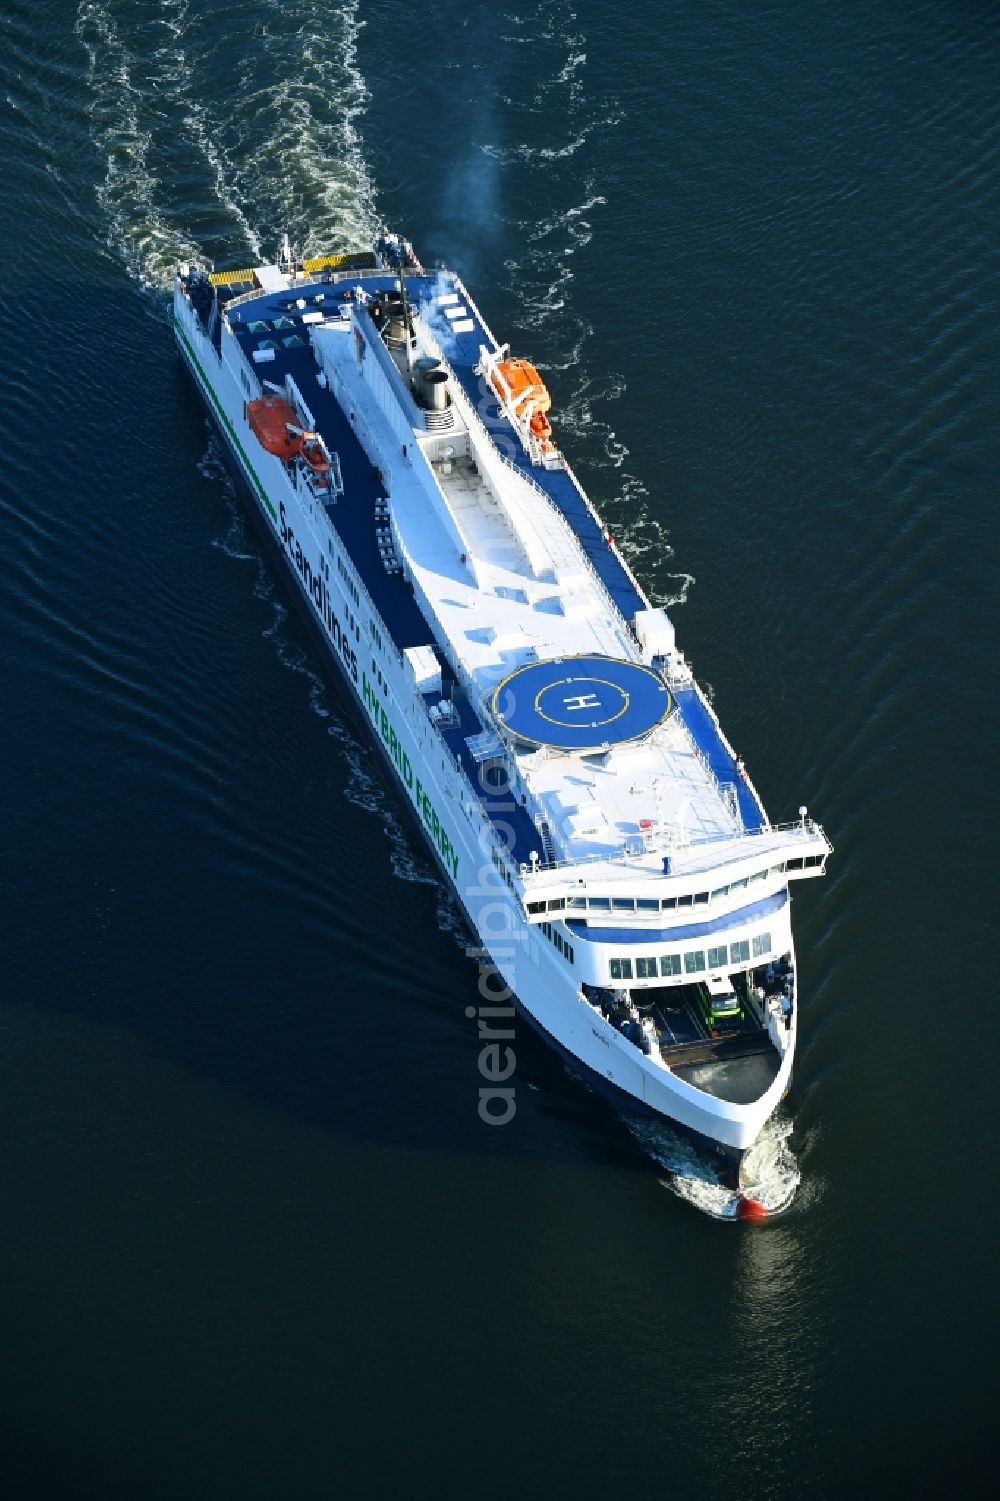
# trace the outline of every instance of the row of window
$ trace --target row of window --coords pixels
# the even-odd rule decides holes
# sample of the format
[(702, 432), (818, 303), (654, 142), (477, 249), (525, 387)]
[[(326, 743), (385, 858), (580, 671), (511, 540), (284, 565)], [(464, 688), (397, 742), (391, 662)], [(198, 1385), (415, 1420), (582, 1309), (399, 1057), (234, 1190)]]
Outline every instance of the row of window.
[(695, 974), (750, 962), (751, 952), (754, 958), (763, 958), (771, 952), (772, 945), (770, 932), (763, 932), (752, 938), (709, 948), (687, 951), (682, 955), (676, 954), (638, 957), (634, 960), (624, 957), (609, 959), (611, 980), (648, 979), (678, 977), (682, 973)]
[(336, 558), (337, 567), (352, 599), (354, 600), (356, 606), (360, 607), (360, 593), (357, 586), (339, 553)]
[(571, 964), (574, 962), (574, 949), (551, 924), (544, 922), (538, 925), (549, 939)]
[(615, 912), (654, 912), (708, 906), (711, 902), (721, 901), (765, 880), (769, 876), (821, 865), (825, 857), (821, 855), (812, 855), (782, 862), (714, 890), (663, 898), (603, 897), (573, 896), (529, 903), (527, 909), (530, 914), (568, 910), (600, 913)]
[(372, 674), (383, 694), (383, 696), (388, 697), (389, 691), (389, 685), (383, 674), (378, 666), (374, 657), (372, 657), (371, 662)]
[(496, 848), (491, 847), (491, 858), (494, 865), (510, 889), (516, 892), (514, 879), (509, 870), (505, 862), (499, 853)]

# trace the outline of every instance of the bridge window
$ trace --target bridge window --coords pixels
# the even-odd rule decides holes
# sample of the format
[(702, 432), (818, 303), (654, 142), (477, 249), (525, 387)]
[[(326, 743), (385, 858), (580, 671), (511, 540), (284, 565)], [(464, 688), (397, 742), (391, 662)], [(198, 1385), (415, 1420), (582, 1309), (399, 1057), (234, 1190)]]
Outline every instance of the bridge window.
[(635, 911), (635, 900), (631, 898), (615, 898), (611, 900), (613, 910), (630, 911)]
[(769, 933), (765, 932), (755, 936), (752, 941), (752, 950), (754, 957), (761, 957), (767, 954), (771, 951), (771, 937)]
[(584, 897), (575, 896), (567, 898), (567, 907), (573, 909), (586, 909), (588, 900)]
[(661, 900), (661, 910), (672, 910), (676, 908), (677, 904), (677, 897), (669, 897)]
[(749, 960), (750, 954), (750, 948), (748, 939), (730, 944), (730, 961), (734, 964)]
[(656, 899), (643, 899), (641, 898), (636, 900), (636, 906), (639, 911), (657, 911), (659, 907), (659, 901)]
[(712, 969), (720, 968), (726, 966), (728, 958), (728, 950), (726, 944), (722, 946), (711, 948), (707, 951), (708, 966)]
[(681, 960), (679, 955), (665, 955), (660, 957), (660, 972), (661, 976), (679, 976), (681, 972)]
[(610, 959), (610, 977), (613, 979), (631, 979), (633, 974), (632, 969), (632, 963), (631, 959), (626, 958)]
[(589, 908), (606, 911), (610, 910), (610, 899), (606, 898), (589, 898)]
[(697, 951), (689, 951), (684, 954), (684, 968), (687, 973), (695, 973), (704, 971), (705, 967), (705, 956), (704, 951), (699, 950)]
[(712, 901), (723, 898), (729, 894), (729, 885), (724, 886), (716, 889), (711, 892)]
[(639, 957), (636, 961), (636, 970), (637, 978), (656, 978), (657, 972), (657, 961), (655, 957)]
[(709, 900), (709, 896), (708, 892), (703, 892), (694, 894), (694, 905), (703, 905), (707, 904)]

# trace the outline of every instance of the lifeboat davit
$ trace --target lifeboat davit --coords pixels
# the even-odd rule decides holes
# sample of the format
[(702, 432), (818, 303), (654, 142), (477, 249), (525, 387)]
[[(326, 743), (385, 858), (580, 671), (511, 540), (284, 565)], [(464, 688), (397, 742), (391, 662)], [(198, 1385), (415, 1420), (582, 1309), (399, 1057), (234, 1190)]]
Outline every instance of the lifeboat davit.
[(551, 405), (551, 398), (535, 367), (525, 360), (518, 358), (511, 358), (497, 364), (491, 371), (491, 382), (500, 397), (511, 406), (516, 415), (529, 420), (548, 411)]
[(292, 458), (302, 450), (303, 438), (298, 426), (298, 416), (290, 402), (278, 395), (267, 394), (247, 404), (247, 415), (251, 428), (258, 440), (266, 451), (286, 461)]
[(302, 458), (315, 475), (324, 477), (330, 472), (330, 462), (316, 432), (304, 432), (300, 438)]

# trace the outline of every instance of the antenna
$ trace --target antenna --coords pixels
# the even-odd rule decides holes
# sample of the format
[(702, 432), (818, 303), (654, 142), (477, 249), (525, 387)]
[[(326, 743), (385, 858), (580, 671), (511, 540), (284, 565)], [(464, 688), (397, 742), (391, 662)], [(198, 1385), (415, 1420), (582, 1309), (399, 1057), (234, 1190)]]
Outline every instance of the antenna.
[(406, 353), (408, 371), (412, 378), (413, 364), (413, 355), (411, 341), (412, 330), (410, 308), (406, 288), (404, 272), (404, 253), (400, 245), (398, 263), (399, 284), (403, 307), (403, 317)]
[(279, 255), (279, 269), (284, 273), (290, 275), (293, 287), (295, 283), (295, 261), (287, 231), (285, 231)]

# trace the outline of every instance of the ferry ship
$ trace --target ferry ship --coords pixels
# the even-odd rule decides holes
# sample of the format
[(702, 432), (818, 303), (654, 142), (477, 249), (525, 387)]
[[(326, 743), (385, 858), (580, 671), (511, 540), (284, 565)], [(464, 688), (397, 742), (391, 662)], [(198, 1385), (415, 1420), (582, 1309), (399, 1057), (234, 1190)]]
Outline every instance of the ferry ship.
[[(790, 883), (823, 875), (832, 845), (804, 806), (795, 821), (773, 825), (676, 640), (669, 614), (651, 604), (578, 482), (560, 447), (558, 413), (534, 365), (495, 339), (460, 278), (448, 269), (424, 270), (407, 241), (384, 233), (369, 253), (298, 260), (286, 240), (275, 263), (229, 272), (182, 264), (174, 277), (173, 318), (179, 352), (209, 411), (275, 562), (287, 579), (493, 968), (492, 997), (508, 998), (575, 1071), (626, 1111), (665, 1119), (737, 1167), (790, 1086), (799, 1010), (790, 910)], [(505, 1119), (501, 1088), (484, 1119)]]

